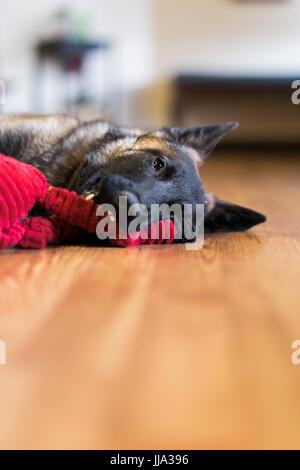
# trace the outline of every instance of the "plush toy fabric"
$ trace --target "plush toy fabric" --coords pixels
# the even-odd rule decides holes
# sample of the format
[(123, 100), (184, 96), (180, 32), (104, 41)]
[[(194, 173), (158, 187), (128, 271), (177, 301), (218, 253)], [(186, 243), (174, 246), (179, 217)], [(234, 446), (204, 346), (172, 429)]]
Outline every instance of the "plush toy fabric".
[[(0, 154), (0, 249), (5, 249), (14, 246), (20, 246), (26, 248), (43, 248), (58, 241), (73, 241), (80, 240), (87, 232), (96, 234), (96, 227), (102, 217), (96, 216), (97, 204), (63, 188), (56, 188), (49, 185), (45, 177), (37, 168)], [(148, 227), (148, 230), (138, 232), (125, 238), (120, 238), (119, 229), (116, 231), (119, 235), (116, 239), (110, 240), (111, 244), (122, 246), (131, 246), (146, 243), (170, 243), (174, 240), (175, 232), (173, 221), (169, 220), (165, 222), (161, 221)], [(53, 215), (47, 217), (26, 217), (36, 203)], [(165, 233), (170, 234), (166, 239)]]

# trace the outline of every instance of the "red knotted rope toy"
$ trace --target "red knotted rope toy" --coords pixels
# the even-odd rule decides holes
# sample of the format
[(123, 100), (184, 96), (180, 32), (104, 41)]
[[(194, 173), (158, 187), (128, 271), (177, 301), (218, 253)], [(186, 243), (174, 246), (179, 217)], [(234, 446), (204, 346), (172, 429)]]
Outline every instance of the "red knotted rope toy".
[[(96, 233), (96, 228), (101, 218), (96, 216), (97, 204), (63, 188), (56, 188), (49, 185), (45, 177), (37, 168), (0, 154), (0, 250), (18, 245), (27, 248), (43, 248), (58, 241), (74, 241), (86, 231), (90, 233)], [(113, 245), (130, 246), (146, 243), (171, 243), (174, 239), (175, 231), (173, 222), (169, 220), (165, 222), (161, 221), (148, 227), (148, 230), (138, 232), (125, 238), (118, 237), (110, 241)], [(39, 217), (25, 218), (36, 203), (53, 215), (49, 217)], [(166, 233), (170, 235), (166, 238)]]

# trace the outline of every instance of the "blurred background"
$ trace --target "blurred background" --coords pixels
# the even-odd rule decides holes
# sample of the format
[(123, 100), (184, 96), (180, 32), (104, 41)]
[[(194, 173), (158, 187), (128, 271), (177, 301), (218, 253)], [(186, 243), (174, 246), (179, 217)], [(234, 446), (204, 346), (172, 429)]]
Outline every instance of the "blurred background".
[(291, 102), (291, 81), (300, 78), (300, 0), (46, 0), (42, 2), (35, 0), (10, 0), (1, 3), (0, 32), (0, 80), (5, 81), (6, 101), (0, 107), (2, 113), (36, 112), (41, 113), (68, 112), (82, 119), (104, 118), (124, 124), (143, 126), (152, 129), (168, 124), (186, 126), (232, 120), (240, 120), (240, 128), (227, 138), (227, 143), (254, 145), (300, 145), (299, 121), (300, 109)]

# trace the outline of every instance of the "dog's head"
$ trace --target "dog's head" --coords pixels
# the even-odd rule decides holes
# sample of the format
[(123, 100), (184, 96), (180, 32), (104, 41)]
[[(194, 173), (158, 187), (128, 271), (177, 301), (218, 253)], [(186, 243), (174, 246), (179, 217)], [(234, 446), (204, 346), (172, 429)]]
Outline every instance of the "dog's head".
[(86, 152), (82, 163), (70, 183), (70, 187), (85, 196), (93, 197), (97, 203), (109, 203), (117, 207), (120, 196), (127, 196), (128, 205), (140, 203), (146, 206), (149, 211), (152, 204), (167, 204), (171, 206), (175, 204), (190, 204), (194, 213), (196, 204), (203, 204), (205, 217), (205, 232), (216, 232), (242, 231), (266, 220), (265, 216), (253, 210), (220, 200), (204, 190), (199, 173), (199, 168), (205, 159), (221, 139), (238, 125), (231, 122), (219, 125), (194, 127), (185, 129), (173, 127), (169, 128), (165, 127), (156, 132), (145, 133), (139, 130), (110, 127), (102, 138), (93, 142)]
[(194, 223), (194, 213), (196, 204), (204, 204), (204, 227), (206, 232), (222, 232), (246, 230), (255, 225), (265, 221), (265, 217), (256, 211), (223, 201), (204, 190), (199, 173), (199, 168), (205, 159), (223, 137), (237, 126), (237, 123), (227, 123), (218, 125), (194, 127), (186, 129), (165, 127), (155, 132), (149, 132), (112, 125), (99, 121), (80, 124), (75, 120), (66, 116), (22, 116), (0, 117), (0, 151), (35, 165), (44, 172), (51, 184), (65, 186), (87, 197), (93, 197), (97, 203), (108, 203), (118, 208), (119, 196), (126, 196), (128, 206), (141, 202), (149, 211), (152, 204), (182, 205), (187, 204), (192, 207), (192, 223)]

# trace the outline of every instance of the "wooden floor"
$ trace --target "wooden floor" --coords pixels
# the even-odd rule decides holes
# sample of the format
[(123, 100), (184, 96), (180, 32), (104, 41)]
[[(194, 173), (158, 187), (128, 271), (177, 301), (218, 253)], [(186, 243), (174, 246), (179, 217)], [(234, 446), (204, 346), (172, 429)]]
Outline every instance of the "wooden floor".
[(265, 155), (243, 151), (234, 156), (218, 154), (201, 170), (207, 188), (221, 197), (259, 210), (267, 214), (269, 222), (245, 233), (207, 236), (203, 250), (187, 252), (183, 246), (128, 248), (61, 247), (38, 251), (13, 250), (0, 254), (0, 340), (6, 341), (6, 365), (0, 365), (0, 448), (195, 449), (202, 448), (300, 448), (300, 367), (292, 363), (292, 342), (300, 338), (300, 159), (292, 158), (284, 152)]

